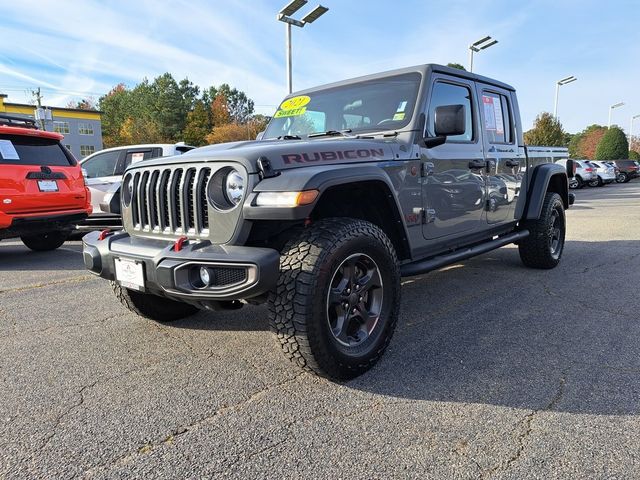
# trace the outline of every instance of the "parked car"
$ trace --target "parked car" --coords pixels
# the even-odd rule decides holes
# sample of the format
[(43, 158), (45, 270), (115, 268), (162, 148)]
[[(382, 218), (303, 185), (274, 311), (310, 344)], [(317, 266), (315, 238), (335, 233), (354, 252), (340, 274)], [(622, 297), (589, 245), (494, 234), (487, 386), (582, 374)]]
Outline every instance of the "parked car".
[(34, 121), (0, 114), (0, 239), (19, 237), (28, 248), (38, 251), (52, 250), (61, 246), (79, 221), (83, 220), (91, 211), (90, 194), (77, 161), (61, 143), (64, 136), (58, 133), (39, 130)]
[[(586, 160), (574, 160), (575, 168), (576, 169), (574, 177), (569, 179), (569, 188), (574, 189), (580, 189), (594, 180), (597, 180), (596, 170), (594, 166), (588, 164)], [(567, 159), (563, 159), (555, 161), (566, 168)]]
[(615, 181), (616, 177), (615, 171), (614, 167), (607, 163), (603, 161), (588, 161), (588, 163), (596, 168), (596, 178), (589, 182), (589, 186), (594, 187), (598, 186), (600, 187), (606, 184), (609, 184)]
[(92, 214), (78, 227), (82, 230), (88, 230), (111, 227), (117, 227), (121, 225), (121, 220), (119, 208), (120, 202), (120, 189), (122, 174), (127, 167), (143, 160), (182, 154), (195, 148), (181, 143), (172, 144), (153, 144), (135, 145), (116, 147), (102, 150), (91, 155), (82, 160), (80, 164), (88, 186), (91, 192), (92, 204)]
[(626, 183), (632, 179), (640, 176), (640, 167), (636, 161), (630, 160), (616, 160), (615, 163), (619, 170), (618, 176), (616, 178), (616, 182), (621, 183)]
[[(568, 176), (574, 175), (571, 161), (567, 168), (553, 162), (568, 155), (567, 148), (525, 146), (515, 89), (499, 81), (460, 70), (431, 64), (376, 74), (301, 91), (284, 99), (260, 139), (199, 148), (181, 157), (147, 160), (128, 167), (122, 180), (123, 231), (90, 232), (83, 239), (83, 259), (88, 270), (112, 282), (113, 293), (124, 306), (139, 315), (161, 322), (181, 319), (202, 310), (237, 309), (248, 303), (267, 303), (270, 324), (287, 359), (307, 370), (338, 379), (354, 378), (374, 365), (389, 344), (400, 314), (401, 277), (418, 275), (515, 242), (523, 264), (532, 268), (551, 269), (560, 262), (565, 241), (566, 211), (575, 198), (568, 190)], [(498, 280), (493, 287), (497, 294), (506, 287)]]

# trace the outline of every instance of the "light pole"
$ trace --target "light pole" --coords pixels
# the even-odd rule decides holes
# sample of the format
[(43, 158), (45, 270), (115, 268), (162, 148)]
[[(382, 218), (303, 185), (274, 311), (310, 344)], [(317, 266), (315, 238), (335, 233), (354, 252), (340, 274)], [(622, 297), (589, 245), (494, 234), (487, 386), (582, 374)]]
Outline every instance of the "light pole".
[(610, 128), (611, 124), (611, 120), (612, 110), (619, 107), (623, 106), (626, 104), (623, 102), (619, 102), (609, 107), (608, 128)]
[(478, 52), (485, 49), (490, 47), (498, 43), (498, 41), (491, 38), (491, 36), (487, 36), (473, 43), (469, 47), (469, 72), (473, 72), (473, 58), (474, 52)]
[(640, 114), (639, 114), (631, 117), (630, 122), (629, 137), (628, 141), (630, 146), (632, 140), (633, 130), (634, 119), (640, 118)]
[(290, 16), (295, 13), (301, 8), (308, 3), (308, 0), (293, 0), (280, 11), (277, 16), (277, 20), (286, 23), (286, 45), (287, 67), (287, 78), (288, 94), (292, 93), (292, 60), (291, 37), (291, 26), (303, 27), (307, 24), (312, 23), (329, 10), (326, 6), (319, 5), (306, 15), (300, 20), (295, 19)]
[(555, 98), (554, 107), (554, 116), (557, 120), (558, 97), (559, 95), (559, 90), (560, 86), (565, 85), (572, 82), (577, 80), (577, 77), (573, 76), (566, 77), (556, 82)]

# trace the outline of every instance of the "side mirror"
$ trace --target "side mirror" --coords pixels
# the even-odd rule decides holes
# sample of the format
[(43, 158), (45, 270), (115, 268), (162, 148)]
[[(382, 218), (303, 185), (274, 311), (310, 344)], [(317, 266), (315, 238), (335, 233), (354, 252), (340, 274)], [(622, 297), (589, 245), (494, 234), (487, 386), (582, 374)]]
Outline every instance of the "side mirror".
[(434, 125), (435, 137), (431, 137), (425, 136), (420, 143), (427, 148), (432, 148), (444, 144), (446, 141), (447, 136), (452, 136), (464, 134), (466, 130), (466, 114), (464, 105), (445, 105), (436, 107), (435, 112)]
[(573, 159), (568, 159), (566, 163), (566, 167), (567, 175), (568, 178), (572, 178), (575, 176), (576, 170), (576, 163)]
[(435, 109), (434, 128), (436, 136), (452, 136), (465, 134), (466, 128), (466, 122), (465, 105), (446, 105), (444, 106), (440, 106)]

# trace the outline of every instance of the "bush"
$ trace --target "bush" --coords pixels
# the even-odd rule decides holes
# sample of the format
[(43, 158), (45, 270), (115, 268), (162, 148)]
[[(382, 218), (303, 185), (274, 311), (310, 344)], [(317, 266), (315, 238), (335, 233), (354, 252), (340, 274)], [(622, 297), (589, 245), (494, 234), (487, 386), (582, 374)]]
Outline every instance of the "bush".
[(629, 152), (629, 147), (625, 133), (618, 126), (612, 126), (606, 132), (598, 144), (595, 154), (595, 160), (612, 160), (627, 159)]
[(632, 150), (630, 150), (629, 153), (628, 158), (632, 160), (640, 160), (640, 153), (636, 151)]

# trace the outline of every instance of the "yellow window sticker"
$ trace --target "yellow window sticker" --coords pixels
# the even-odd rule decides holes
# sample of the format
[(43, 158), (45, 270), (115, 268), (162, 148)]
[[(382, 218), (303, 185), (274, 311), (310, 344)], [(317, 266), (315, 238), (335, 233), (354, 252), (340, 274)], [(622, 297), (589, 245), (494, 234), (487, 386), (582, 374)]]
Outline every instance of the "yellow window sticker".
[(287, 111), (292, 110), (296, 110), (308, 104), (312, 99), (308, 96), (297, 96), (286, 100), (280, 105), (280, 110)]
[(393, 121), (399, 121), (404, 119), (405, 118), (405, 114), (403, 113), (395, 113), (393, 117)]
[(285, 110), (278, 110), (273, 117), (278, 118), (291, 117), (295, 116), (299, 116), (303, 115), (306, 111), (306, 107), (300, 107), (300, 108)]

